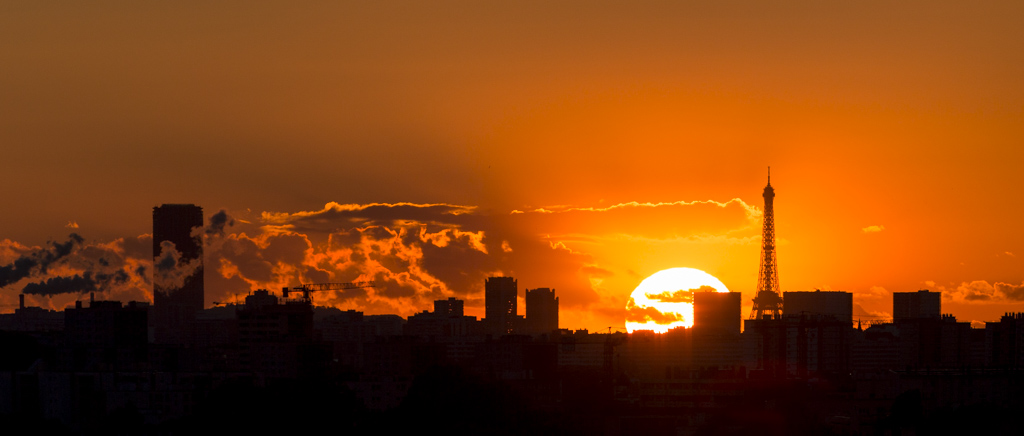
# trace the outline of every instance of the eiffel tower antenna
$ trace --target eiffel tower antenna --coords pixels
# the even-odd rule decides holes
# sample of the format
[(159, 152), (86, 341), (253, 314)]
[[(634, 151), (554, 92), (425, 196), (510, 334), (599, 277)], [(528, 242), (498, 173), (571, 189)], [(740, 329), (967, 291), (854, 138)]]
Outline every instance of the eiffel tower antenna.
[(781, 318), (783, 302), (779, 288), (779, 283), (775, 247), (774, 211), (773, 204), (775, 193), (770, 183), (770, 166), (768, 172), (768, 183), (763, 192), (764, 205), (762, 244), (760, 270), (757, 288), (757, 294), (753, 301), (753, 309), (749, 319), (762, 319), (766, 318), (777, 319)]

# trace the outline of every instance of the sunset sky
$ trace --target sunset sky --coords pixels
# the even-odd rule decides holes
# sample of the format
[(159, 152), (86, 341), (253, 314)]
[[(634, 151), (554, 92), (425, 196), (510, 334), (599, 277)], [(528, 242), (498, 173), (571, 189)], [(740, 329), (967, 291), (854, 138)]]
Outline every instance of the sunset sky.
[(102, 298), (150, 300), (152, 208), (163, 203), (196, 203), (225, 223), (205, 233), (207, 305), (259, 289), (326, 281), (376, 280), (380, 287), (315, 296), (320, 305), (408, 316), (449, 295), (464, 298), (468, 314), (483, 317), (483, 283), (488, 275), (515, 275), (521, 288), (554, 287), (561, 301), (561, 328), (623, 328), (627, 297), (643, 278), (664, 268), (691, 267), (706, 271), (743, 296), (745, 318), (757, 283), (763, 186), (771, 167), (782, 291), (839, 290), (854, 293), (855, 316), (889, 316), (892, 293), (927, 289), (943, 292), (942, 309), (963, 321), (996, 321), (1006, 311), (1024, 311), (1024, 6), (1022, 2), (744, 1), (587, 1), (177, 2), (4, 2), (0, 7), (0, 148), (3, 152), (0, 230), (0, 313), (13, 311), (23, 287), (54, 296), (29, 295), (28, 303), (60, 309), (94, 287)]

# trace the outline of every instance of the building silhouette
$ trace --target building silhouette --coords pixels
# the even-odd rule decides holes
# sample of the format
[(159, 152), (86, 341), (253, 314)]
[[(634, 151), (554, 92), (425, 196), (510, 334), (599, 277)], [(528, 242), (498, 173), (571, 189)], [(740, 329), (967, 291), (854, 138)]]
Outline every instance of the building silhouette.
[(510, 334), (515, 332), (517, 325), (517, 280), (512, 277), (488, 277), (485, 282), (485, 320), (488, 332), (494, 334)]
[(15, 309), (13, 313), (5, 314), (0, 314), (0, 331), (29, 331), (33, 332), (52, 331), (62, 331), (65, 325), (64, 316), (62, 312), (44, 308), (25, 305), (25, 294), (19, 294), (19, 306)]
[(920, 290), (916, 292), (893, 292), (893, 311), (894, 321), (898, 321), (912, 319), (940, 319), (941, 315), (941, 293), (937, 292), (931, 292), (927, 290)]
[(693, 293), (694, 319), (694, 329), (710, 331), (721, 333), (740, 334), (741, 308), (741, 292), (702, 292), (698, 291)]
[(694, 322), (691, 337), (691, 355), (687, 362), (690, 367), (716, 368), (733, 366), (742, 362), (743, 346), (740, 334), (741, 317), (741, 292), (710, 292), (694, 291), (693, 296)]
[(157, 343), (186, 344), (194, 339), (196, 313), (204, 308), (203, 256), (201, 235), (194, 233), (203, 226), (203, 208), (190, 204), (164, 204), (153, 209), (154, 296), (152, 314), (152, 325), (154, 329), (154, 339)]
[(1005, 313), (998, 322), (987, 323), (985, 327), (985, 359), (988, 366), (999, 368), (1024, 369), (1024, 313)]
[(784, 307), (783, 315), (805, 316), (827, 318), (832, 318), (843, 321), (852, 322), (852, 294), (847, 292), (823, 292), (819, 290), (812, 292), (787, 292), (783, 293)]
[(434, 300), (434, 312), (425, 311), (409, 316), (404, 326), (403, 331), (405, 335), (429, 337), (443, 337), (447, 338), (467, 336), (477, 331), (477, 322), (476, 317), (464, 315), (464, 301), (453, 297), (443, 300)]
[(464, 301), (450, 296), (447, 300), (434, 300), (434, 313), (438, 316), (447, 318), (454, 317), (464, 317)]
[(148, 304), (132, 301), (125, 306), (119, 301), (95, 301), (91, 294), (89, 305), (84, 307), (81, 301), (76, 301), (76, 306), (64, 310), (66, 353), (65, 358), (72, 369), (93, 368), (127, 369), (133, 367), (135, 363), (145, 360), (147, 349), (147, 320)]
[(245, 298), (245, 303), (237, 312), (240, 363), (243, 368), (257, 373), (269, 378), (293, 378), (299, 375), (318, 372), (326, 352), (320, 354), (314, 341), (314, 327), (313, 310), (309, 300), (300, 298), (292, 299), (279, 298), (268, 290), (260, 289)]
[(558, 329), (558, 297), (555, 296), (555, 290), (547, 288), (538, 288), (533, 290), (527, 289), (525, 294), (526, 314), (526, 327), (527, 333), (534, 334), (540, 334), (549, 333)]

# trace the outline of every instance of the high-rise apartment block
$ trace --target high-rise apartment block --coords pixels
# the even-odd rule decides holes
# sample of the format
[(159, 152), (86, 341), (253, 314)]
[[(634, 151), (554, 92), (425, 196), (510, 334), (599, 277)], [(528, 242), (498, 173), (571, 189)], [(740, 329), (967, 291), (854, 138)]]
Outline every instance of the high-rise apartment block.
[(516, 278), (508, 277), (488, 277), (485, 282), (485, 320), (491, 333), (500, 334), (509, 334), (514, 332), (517, 322), (517, 295), (518, 291)]
[(151, 320), (154, 328), (154, 339), (160, 343), (184, 344), (192, 340), (196, 313), (204, 308), (203, 252), (201, 235), (196, 233), (203, 227), (203, 213), (201, 207), (190, 204), (165, 204), (153, 209), (154, 301)]
[(698, 291), (693, 293), (694, 319), (694, 329), (707, 332), (739, 334), (741, 318), (741, 292), (702, 292)]
[(527, 289), (525, 294), (526, 314), (526, 328), (528, 333), (533, 334), (540, 334), (549, 333), (558, 329), (558, 299), (555, 295), (555, 290), (547, 288), (538, 288), (533, 290)]
[(894, 321), (898, 321), (914, 319), (941, 319), (941, 292), (931, 292), (927, 290), (921, 290), (916, 292), (893, 292), (893, 311)]

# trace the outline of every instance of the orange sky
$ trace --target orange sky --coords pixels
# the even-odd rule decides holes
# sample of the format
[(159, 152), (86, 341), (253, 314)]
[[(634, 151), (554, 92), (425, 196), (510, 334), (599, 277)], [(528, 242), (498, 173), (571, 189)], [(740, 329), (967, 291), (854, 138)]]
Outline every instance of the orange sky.
[[(757, 280), (759, 217), (744, 205), (760, 209), (767, 165), (772, 165), (782, 290), (830, 289), (853, 292), (864, 313), (891, 313), (891, 291), (943, 290), (943, 309), (963, 320), (996, 320), (1003, 312), (1024, 310), (1024, 201), (1019, 174), (1024, 155), (1024, 6), (1013, 2), (677, 2), (440, 2), (218, 2), (64, 4), (6, 3), (0, 9), (0, 135), (5, 165), (0, 185), (6, 213), (0, 215), (0, 262), (6, 265), (74, 232), (85, 238), (73, 255), (0, 289), (0, 311), (9, 311), (24, 285), (99, 269), (133, 270), (145, 262), (152, 206), (180, 201), (202, 205), (209, 216), (224, 208), (237, 224), (208, 242), (208, 291), (209, 302), (244, 288), (314, 278), (387, 280), (391, 288), (337, 298), (337, 304), (372, 312), (426, 310), (432, 298), (453, 294), (467, 299), (467, 311), (482, 316), (482, 276), (499, 272), (516, 275), (522, 288), (554, 287), (562, 298), (562, 327), (621, 328), (625, 299), (642, 278), (665, 267), (695, 267), (712, 273), (749, 302)], [(371, 207), (346, 215), (324, 210), (330, 204), (400, 203), (454, 205), (458, 208)], [(148, 296), (144, 276), (104, 287), (114, 297)], [(38, 303), (60, 306), (74, 299), (67, 295)]]

